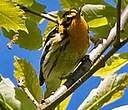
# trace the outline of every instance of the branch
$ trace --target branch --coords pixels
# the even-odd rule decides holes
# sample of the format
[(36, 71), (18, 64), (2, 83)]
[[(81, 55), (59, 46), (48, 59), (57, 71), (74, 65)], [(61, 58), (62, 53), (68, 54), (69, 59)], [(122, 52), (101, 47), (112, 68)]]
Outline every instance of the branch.
[(120, 21), (121, 9), (121, 0), (118, 0), (117, 9), (117, 35), (114, 46), (118, 45), (120, 42)]
[(30, 13), (35, 15), (46, 19), (58, 24), (57, 18), (51, 14), (48, 14), (44, 12), (40, 13), (34, 10), (28, 8), (22, 5), (18, 5), (20, 4), (17, 5), (21, 7), (20, 8), (26, 12)]
[[(120, 43), (121, 44), (116, 47), (113, 47), (112, 50), (110, 50), (106, 56), (99, 60), (100, 61), (92, 66), (94, 67), (91, 67), (91, 64), (90, 59), (92, 62), (96, 62), (100, 55), (101, 56), (105, 51), (111, 44), (115, 39), (117, 33), (116, 32), (116, 24), (111, 30), (108, 36), (107, 40), (104, 39), (103, 43), (99, 44), (96, 48), (92, 50), (90, 54), (89, 52), (90, 61), (89, 58), (87, 61), (87, 59), (83, 62), (80, 63), (78, 68), (75, 70), (73, 74), (75, 73), (75, 76), (71, 76), (73, 77), (64, 84), (66, 85), (63, 85), (52, 95), (46, 99), (45, 100), (45, 104), (44, 102), (41, 108), (44, 110), (50, 109), (54, 107), (62, 101), (68, 96), (77, 88), (85, 81), (93, 75), (94, 73), (95, 72), (104, 65), (103, 63), (111, 56), (120, 48), (125, 44), (128, 42), (128, 39), (127, 39)], [(126, 23), (128, 19), (128, 5), (123, 12), (121, 16), (121, 31), (124, 27), (124, 26)], [(79, 76), (80, 77), (82, 78), (79, 78), (80, 79), (76, 81), (75, 77), (76, 78), (78, 79)]]

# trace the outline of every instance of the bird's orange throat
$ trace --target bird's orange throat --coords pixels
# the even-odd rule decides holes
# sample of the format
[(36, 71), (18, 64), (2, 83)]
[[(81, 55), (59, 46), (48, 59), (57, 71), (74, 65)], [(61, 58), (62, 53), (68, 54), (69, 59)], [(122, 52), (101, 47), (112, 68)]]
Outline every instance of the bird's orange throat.
[(73, 19), (69, 30), (71, 45), (72, 49), (74, 49), (74, 51), (78, 51), (79, 53), (83, 52), (83, 49), (85, 49), (85, 51), (86, 51), (89, 45), (89, 39), (88, 30), (88, 26), (86, 22), (83, 17), (78, 17), (80, 18)]

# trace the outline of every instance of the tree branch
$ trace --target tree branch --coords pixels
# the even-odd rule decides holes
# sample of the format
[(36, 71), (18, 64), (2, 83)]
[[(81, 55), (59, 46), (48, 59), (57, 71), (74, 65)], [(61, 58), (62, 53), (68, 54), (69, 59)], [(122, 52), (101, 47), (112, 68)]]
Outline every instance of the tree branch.
[(117, 9), (117, 35), (114, 46), (117, 46), (120, 42), (120, 23), (121, 9), (121, 0), (118, 0)]
[[(107, 55), (106, 53), (106, 56), (100, 59), (99, 58), (111, 44), (115, 39), (117, 33), (116, 32), (116, 24), (111, 30), (109, 34), (107, 39), (106, 40), (104, 39), (103, 43), (100, 44), (94, 49), (89, 53), (90, 60), (88, 59), (87, 59), (83, 62), (80, 63), (79, 66), (74, 72), (76, 76), (73, 76), (72, 79), (68, 80), (65, 84), (66, 85), (63, 85), (52, 95), (46, 99), (45, 100), (45, 104), (44, 102), (41, 108), (44, 110), (47, 110), (52, 108), (56, 106), (58, 104), (68, 96), (77, 88), (85, 81), (93, 75), (94, 73), (95, 72), (104, 65), (104, 62), (111, 56), (120, 48), (125, 44), (128, 42), (128, 39), (127, 39), (120, 43), (121, 44), (116, 47), (113, 47), (108, 53)], [(128, 5), (123, 12), (121, 16), (121, 31), (124, 27), (124, 26), (126, 23), (128, 19)], [(100, 60), (91, 67), (91, 64), (90, 59), (92, 62), (96, 62), (97, 60), (98, 59)], [(82, 78), (79, 78), (80, 79), (76, 81), (75, 77), (76, 78), (78, 79), (79, 76), (80, 77)], [(70, 88), (67, 88), (68, 87)]]
[(57, 18), (54, 16), (50, 14), (48, 14), (44, 12), (40, 13), (34, 10), (28, 8), (22, 5), (18, 5), (20, 4), (17, 5), (21, 7), (20, 8), (26, 12), (30, 13), (35, 15), (46, 19), (58, 24)]

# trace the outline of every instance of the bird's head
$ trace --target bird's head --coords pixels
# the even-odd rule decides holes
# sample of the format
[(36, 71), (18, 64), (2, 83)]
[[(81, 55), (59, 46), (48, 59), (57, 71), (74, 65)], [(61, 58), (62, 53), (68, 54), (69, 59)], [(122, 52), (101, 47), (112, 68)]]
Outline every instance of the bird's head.
[(64, 12), (61, 17), (60, 17), (58, 21), (59, 23), (59, 27), (60, 27), (59, 31), (63, 33), (64, 29), (66, 29), (70, 26), (73, 19), (78, 19), (78, 21), (81, 17), (80, 12), (81, 14), (81, 10), (71, 9), (69, 10)]

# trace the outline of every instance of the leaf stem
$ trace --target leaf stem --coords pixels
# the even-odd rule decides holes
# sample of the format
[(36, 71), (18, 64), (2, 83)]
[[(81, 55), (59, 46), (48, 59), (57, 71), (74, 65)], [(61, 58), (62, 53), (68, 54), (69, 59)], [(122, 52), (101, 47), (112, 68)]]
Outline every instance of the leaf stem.
[(20, 8), (26, 12), (28, 12), (40, 17), (44, 18), (58, 24), (57, 18), (54, 16), (50, 14), (44, 12), (40, 13), (34, 10), (28, 8), (22, 5), (18, 5), (20, 4), (17, 5), (21, 7)]
[(121, 0), (118, 0), (117, 9), (117, 31), (116, 32), (117, 34), (114, 46), (117, 46), (120, 42), (120, 22), (121, 16), (120, 18), (121, 12)]

